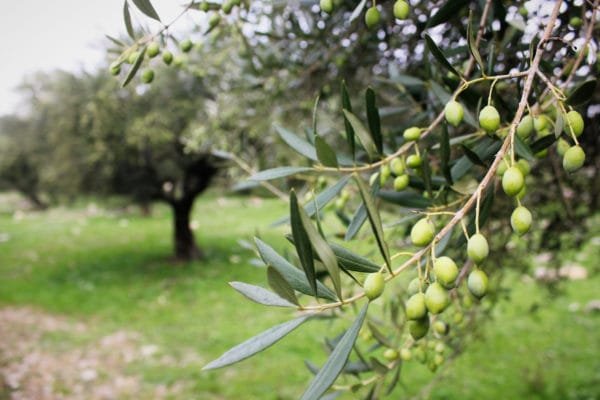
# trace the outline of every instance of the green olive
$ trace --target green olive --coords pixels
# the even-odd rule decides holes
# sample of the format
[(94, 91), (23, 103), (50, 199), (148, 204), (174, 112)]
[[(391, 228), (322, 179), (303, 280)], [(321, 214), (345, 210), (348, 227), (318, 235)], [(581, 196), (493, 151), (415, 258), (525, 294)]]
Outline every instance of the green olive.
[(388, 164), (384, 164), (380, 166), (380, 174), (379, 172), (380, 184), (383, 187), (391, 175), (391, 171), (389, 166)]
[(556, 147), (558, 155), (562, 157), (563, 157), (566, 152), (570, 147), (570, 146), (569, 142), (562, 138), (560, 138), (557, 143), (557, 147)]
[(579, 145), (576, 145), (569, 148), (565, 153), (563, 157), (563, 168), (568, 172), (574, 172), (580, 169), (583, 165), (585, 161), (585, 153)]
[(412, 354), (410, 349), (406, 348), (402, 348), (400, 351), (400, 358), (404, 361), (410, 361), (412, 358)]
[(111, 74), (114, 75), (119, 75), (121, 68), (120, 64), (117, 62), (112, 62), (109, 68)]
[(414, 340), (418, 340), (424, 337), (427, 333), (429, 329), (430, 322), (428, 317), (418, 320), (408, 322), (408, 327), (410, 335), (412, 336)]
[(421, 281), (418, 277), (411, 280), (407, 288), (407, 293), (411, 296), (418, 293), (426, 290), (427, 286), (428, 286), (426, 282), (421, 282)]
[(394, 158), (390, 163), (390, 167), (392, 172), (395, 176), (399, 176), (404, 174), (405, 170), (405, 167), (403, 161), (399, 158)]
[(436, 281), (446, 288), (450, 288), (454, 287), (454, 283), (458, 275), (458, 268), (455, 262), (449, 257), (444, 256), (436, 259), (433, 264), (433, 270), (436, 277)]
[(222, 5), (222, 9), (225, 14), (230, 14), (233, 8), (234, 4), (233, 2), (229, 0), (225, 0)]
[(411, 168), (415, 169), (421, 167), (422, 163), (422, 160), (420, 155), (416, 154), (412, 154), (407, 157), (406, 161), (406, 165)]
[(488, 287), (488, 278), (484, 271), (478, 269), (474, 269), (469, 275), (467, 281), (467, 286), (470, 292), (474, 297), (478, 298), (482, 298), (487, 293)]
[(193, 47), (193, 43), (190, 39), (186, 39), (180, 43), (180, 49), (185, 53), (189, 52), (192, 48)]
[(523, 159), (520, 159), (516, 164), (517, 168), (521, 171), (524, 176), (528, 175), (530, 173), (531, 169), (531, 167), (527, 160)]
[(496, 171), (496, 175), (501, 177), (509, 167), (510, 166), (508, 162), (504, 159), (502, 159)]
[(454, 100), (450, 100), (446, 105), (444, 111), (446, 121), (455, 127), (459, 125), (463, 119), (464, 115), (464, 111), (462, 105), (458, 102)]
[(582, 19), (579, 17), (573, 16), (575, 17), (571, 17), (569, 21), (569, 25), (570, 25), (574, 28), (580, 28), (582, 25)]
[(397, 191), (401, 191), (408, 187), (410, 179), (408, 175), (406, 174), (405, 174), (397, 176), (394, 180), (394, 189)]
[(331, 0), (320, 0), (320, 10), (324, 12), (330, 14), (333, 12), (334, 6), (333, 1)]
[(513, 212), (510, 219), (512, 228), (517, 234), (521, 236), (528, 232), (531, 226), (532, 220), (532, 215), (530, 211), (526, 207), (522, 206), (518, 206)]
[(372, 6), (366, 11), (365, 16), (365, 23), (368, 29), (372, 29), (373, 28), (379, 24), (381, 18), (379, 10), (374, 6)]
[(365, 294), (369, 300), (373, 300), (379, 297), (383, 293), (385, 286), (385, 282), (382, 273), (377, 272), (369, 274), (366, 278), (363, 286)]
[(507, 195), (512, 197), (516, 195), (520, 192), (523, 187), (525, 183), (523, 174), (520, 169), (516, 166), (512, 166), (507, 169), (503, 175), (502, 180), (502, 186), (504, 191)]
[(141, 75), (141, 81), (144, 83), (148, 84), (152, 82), (154, 78), (154, 71), (151, 69), (147, 69), (143, 71)]
[(482, 234), (478, 233), (470, 237), (468, 241), (467, 248), (467, 254), (469, 258), (477, 264), (478, 264), (485, 260), (489, 253), (489, 246), (486, 238)]
[(220, 22), (221, 21), (221, 17), (219, 13), (213, 13), (209, 18), (209, 26), (211, 29), (217, 26)]
[(428, 288), (425, 294), (425, 303), (428, 311), (434, 314), (438, 314), (442, 312), (449, 306), (450, 302), (450, 298), (446, 289), (438, 282), (433, 282)]
[(549, 117), (544, 114), (540, 114), (540, 115), (534, 118), (534, 128), (535, 130), (538, 134), (544, 131), (550, 126), (550, 122)]
[(488, 133), (493, 133), (499, 128), (500, 124), (500, 116), (498, 112), (495, 107), (488, 105), (481, 110), (479, 116), (479, 123), (482, 129)]
[(433, 239), (435, 234), (435, 227), (431, 221), (427, 218), (422, 218), (412, 227), (410, 237), (411, 235), (411, 240), (414, 245), (420, 247), (424, 247), (428, 245)]
[(440, 320), (438, 320), (434, 322), (433, 326), (433, 330), (439, 335), (443, 336), (449, 333), (449, 325), (444, 322)]
[(522, 139), (527, 139), (532, 133), (534, 129), (534, 125), (533, 118), (529, 115), (525, 115), (527, 116), (523, 117), (516, 130), (517, 135)]
[(135, 51), (131, 53), (130, 54), (127, 60), (129, 64), (133, 64), (135, 63), (137, 59), (141, 52)]
[(411, 127), (407, 129), (403, 132), (403, 136), (406, 141), (416, 141), (420, 138), (421, 132), (421, 128), (415, 127)]
[(173, 54), (169, 51), (168, 50), (163, 52), (162, 57), (163, 62), (167, 65), (169, 65), (172, 63), (173, 59)]
[(572, 110), (567, 113), (564, 122), (564, 130), (567, 134), (571, 135), (571, 128), (573, 133), (577, 138), (583, 133), (584, 129), (584, 121), (580, 113), (576, 111)]
[(409, 15), (410, 11), (410, 9), (409, 5), (406, 1), (402, 0), (397, 0), (394, 4), (393, 9), (393, 13), (395, 18), (402, 20), (407, 19)]
[(406, 303), (405, 308), (406, 315), (407, 319), (411, 320), (415, 320), (424, 318), (427, 314), (427, 310), (425, 300), (425, 295), (422, 293), (416, 293), (409, 298)]
[(155, 57), (159, 54), (160, 50), (159, 44), (155, 42), (151, 42), (148, 46), (146, 52), (146, 53), (150, 58), (154, 58)]
[(398, 359), (399, 357), (399, 352), (395, 349), (394, 349), (389, 348), (384, 351), (383, 356), (386, 360), (390, 361), (394, 361)]

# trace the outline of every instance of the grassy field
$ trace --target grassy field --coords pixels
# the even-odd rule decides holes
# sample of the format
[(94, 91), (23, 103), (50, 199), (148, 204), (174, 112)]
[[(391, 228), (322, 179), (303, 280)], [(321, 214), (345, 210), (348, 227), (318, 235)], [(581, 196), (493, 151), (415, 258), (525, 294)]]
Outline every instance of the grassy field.
[[(42, 335), (36, 344), (50, 352), (61, 352), (83, 347), (115, 331), (127, 330), (140, 335), (139, 344), (154, 348), (153, 356), (128, 363), (124, 373), (141, 377), (144, 387), (182, 385), (171, 397), (184, 399), (296, 399), (311, 378), (303, 364), (305, 358), (321, 364), (325, 358), (318, 340), (323, 333), (338, 334), (325, 323), (312, 323), (293, 333), (275, 348), (233, 367), (212, 372), (200, 372), (204, 364), (247, 337), (290, 317), (287, 311), (269, 310), (245, 300), (227, 286), (227, 282), (237, 280), (264, 285), (264, 271), (247, 262), (254, 255), (240, 246), (238, 239), (249, 239), (257, 233), (272, 243), (282, 246), (281, 229), (268, 228), (269, 223), (286, 212), (286, 206), (277, 201), (209, 196), (197, 202), (194, 219), (199, 242), (208, 256), (208, 261), (188, 264), (173, 264), (170, 259), (171, 247), (169, 209), (157, 207), (152, 218), (86, 208), (23, 214), (0, 213), (0, 307), (25, 307), (87, 324), (86, 332), (62, 331)], [(600, 282), (595, 265), (600, 254), (600, 245), (596, 237), (572, 257), (592, 272), (589, 279), (564, 283), (565, 295), (554, 298), (531, 281), (511, 276), (515, 289), (511, 300), (503, 302), (495, 311), (494, 320), (484, 328), (484, 337), (448, 368), (441, 368), (442, 377), (431, 388), (430, 399), (600, 399), (600, 315), (581, 310), (588, 301), (600, 298)], [(407, 368), (405, 377), (394, 398), (403, 398), (428, 382), (433, 375), (418, 365)]]

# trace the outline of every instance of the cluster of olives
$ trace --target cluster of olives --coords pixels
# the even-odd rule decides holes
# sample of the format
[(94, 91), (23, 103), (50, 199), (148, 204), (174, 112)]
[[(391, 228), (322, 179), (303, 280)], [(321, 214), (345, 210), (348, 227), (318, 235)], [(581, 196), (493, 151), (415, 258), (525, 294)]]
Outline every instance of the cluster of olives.
[[(395, 158), (388, 163), (383, 164), (380, 168), (379, 175), (382, 188), (393, 173), (394, 176), (393, 186), (396, 191), (401, 191), (408, 187), (410, 180), (410, 178), (407, 172), (407, 168), (418, 170), (422, 165), (423, 161), (419, 153), (410, 154), (406, 159), (400, 158)], [(421, 135), (422, 129), (418, 127), (410, 127), (405, 130), (403, 134), (405, 141), (417, 141)]]
[[(381, 14), (374, 1), (365, 13), (364, 20), (368, 29), (372, 29), (379, 25), (381, 21)], [(410, 11), (410, 7), (407, 1), (403, 0), (396, 0), (393, 7), (393, 14), (396, 19), (403, 20), (408, 18)], [(320, 0), (320, 10), (328, 14), (333, 13), (337, 4), (334, 0)]]
[[(445, 362), (444, 353), (446, 349), (446, 345), (441, 341), (432, 340), (428, 341), (423, 340), (419, 344), (412, 347), (404, 347), (400, 349), (388, 348), (383, 352), (383, 358), (391, 362), (396, 361), (400, 359), (404, 362), (414, 360), (426, 365), (433, 372)], [(449, 326), (442, 321), (436, 321), (433, 325), (434, 330), (441, 336), (447, 334)]]

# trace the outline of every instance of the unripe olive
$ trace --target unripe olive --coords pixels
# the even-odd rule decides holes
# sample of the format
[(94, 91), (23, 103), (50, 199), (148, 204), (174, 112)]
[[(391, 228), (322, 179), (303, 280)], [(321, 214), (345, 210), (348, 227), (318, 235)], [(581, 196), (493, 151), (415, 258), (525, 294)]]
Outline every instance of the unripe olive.
[(394, 4), (393, 11), (394, 17), (401, 20), (407, 19), (410, 11), (410, 9), (409, 5), (406, 1), (402, 0), (397, 0)]
[(585, 154), (583, 150), (578, 144), (569, 148), (565, 153), (563, 157), (563, 168), (568, 172), (574, 172), (581, 168), (585, 161)]
[(527, 187), (525, 184), (523, 187), (515, 197), (516, 199), (521, 200), (522, 200), (525, 195), (526, 195), (527, 191)]
[(395, 158), (391, 161), (390, 166), (391, 170), (394, 175), (398, 176), (403, 175), (405, 171), (405, 167), (403, 161), (399, 158)]
[(399, 354), (397, 350), (389, 348), (384, 351), (383, 356), (386, 360), (390, 361), (394, 361), (398, 359), (399, 358)]
[(424, 337), (427, 333), (429, 329), (429, 318), (425, 316), (425, 318), (418, 320), (408, 322), (408, 326), (410, 335), (412, 336), (415, 341), (420, 339)]
[(458, 311), (453, 315), (453, 319), (454, 323), (459, 324), (463, 321), (464, 317), (463, 313), (462, 313)]
[(141, 80), (142, 82), (147, 84), (152, 82), (154, 78), (154, 71), (151, 69), (146, 69), (142, 72), (141, 76)]
[(433, 239), (435, 234), (435, 227), (431, 221), (427, 218), (422, 218), (412, 227), (410, 237), (411, 235), (411, 240), (414, 245), (420, 247), (424, 247), (428, 245)]
[(408, 294), (411, 296), (427, 289), (427, 282), (421, 282), (421, 281), (418, 277), (411, 280), (411, 281), (408, 286), (407, 289)]
[(140, 52), (136, 51), (135, 51), (131, 53), (130, 54), (127, 61), (128, 61), (129, 64), (134, 64), (136, 60), (140, 54)]
[(389, 166), (388, 164), (384, 164), (380, 166), (380, 171), (379, 175), (380, 179), (380, 186), (384, 186), (388, 179), (391, 175), (391, 171)]
[(438, 320), (434, 322), (433, 327), (434, 331), (439, 335), (443, 336), (447, 334), (449, 331), (449, 326), (445, 322)]
[(167, 65), (169, 65), (172, 63), (173, 59), (173, 54), (169, 51), (167, 50), (163, 52), (162, 57), (163, 62)]
[(203, 1), (200, 5), (199, 8), (200, 10), (205, 12), (209, 10), (209, 5), (207, 1)]
[(405, 174), (397, 176), (394, 180), (394, 189), (397, 191), (401, 191), (405, 189), (409, 184), (410, 179), (408, 175), (406, 174)]
[(435, 354), (433, 359), (433, 363), (437, 366), (440, 367), (438, 366), (442, 365), (445, 360), (443, 356), (440, 354)]
[(347, 201), (343, 198), (337, 198), (334, 205), (336, 210), (341, 211), (345, 208)]
[(110, 66), (110, 73), (113, 75), (119, 75), (119, 74), (121, 70), (120, 64), (116, 62), (113, 62)]
[(449, 306), (450, 302), (450, 298), (446, 289), (438, 282), (433, 282), (428, 288), (425, 294), (425, 303), (428, 311), (434, 314), (438, 314), (445, 310)]
[(473, 261), (478, 264), (485, 260), (489, 253), (489, 248), (487, 240), (482, 234), (478, 233), (470, 237), (468, 241), (467, 248), (467, 254), (469, 258)]
[(522, 206), (518, 206), (511, 215), (511, 225), (514, 231), (519, 235), (523, 235), (528, 232), (531, 226), (532, 220), (532, 215), (530, 211), (526, 207)]
[(548, 149), (546, 148), (534, 154), (537, 159), (541, 159), (547, 157), (548, 153)]
[(521, 6), (518, 11), (521, 16), (526, 17), (528, 16), (528, 12), (526, 7), (522, 6)]
[(234, 4), (232, 1), (228, 0), (227, 0), (223, 2), (222, 7), (221, 7), (224, 13), (227, 14), (231, 13), (231, 12), (233, 8)]
[(564, 122), (564, 129), (567, 134), (571, 135), (571, 127), (574, 135), (578, 137), (583, 133), (584, 127), (584, 122), (582, 117), (580, 113), (576, 111), (572, 110), (567, 113)]
[(417, 127), (411, 127), (407, 129), (403, 132), (403, 136), (406, 141), (417, 141), (420, 137), (421, 133), (421, 129)]
[(521, 171), (524, 176), (529, 174), (531, 170), (530, 164), (529, 164), (527, 160), (523, 159), (520, 159), (516, 164), (517, 168)]
[(508, 162), (504, 159), (502, 159), (496, 171), (496, 175), (501, 177), (509, 167), (510, 166)]
[(410, 349), (406, 348), (402, 348), (400, 351), (400, 358), (404, 361), (410, 361), (412, 357), (412, 354)]
[(193, 47), (193, 43), (190, 39), (186, 39), (180, 43), (180, 49), (185, 53), (189, 52), (192, 48)]
[(445, 347), (443, 343), (441, 342), (437, 342), (435, 345), (434, 349), (436, 353), (440, 354), (444, 353), (445, 349)]
[(557, 151), (558, 155), (562, 157), (570, 147), (570, 143), (565, 140), (566, 139), (560, 138), (557, 143)]
[(484, 271), (478, 269), (474, 269), (469, 275), (467, 281), (467, 286), (470, 292), (474, 297), (478, 298), (482, 298), (487, 293), (488, 287), (488, 278)]
[(375, 183), (378, 176), (378, 173), (374, 173), (370, 175), (369, 180), (369, 184), (371, 187)]
[(549, 119), (546, 115), (542, 114), (541, 114), (534, 118), (534, 128), (536, 132), (540, 133), (547, 129), (549, 127), (550, 123)]
[(407, 157), (406, 161), (406, 165), (411, 168), (417, 168), (421, 167), (422, 163), (422, 160), (420, 155), (416, 154), (412, 154)]
[(464, 116), (464, 111), (462, 105), (458, 102), (454, 100), (450, 100), (446, 105), (444, 111), (446, 121), (452, 125), (456, 127), (460, 124)]
[(333, 0), (320, 0), (320, 7), (321, 11), (322, 11), (329, 14), (333, 12), (334, 7)]
[(516, 130), (517, 135), (522, 139), (527, 139), (532, 133), (534, 129), (534, 125), (533, 118), (529, 115), (525, 115), (527, 116), (523, 117)]
[(157, 42), (151, 42), (148, 46), (146, 52), (146, 53), (150, 58), (154, 58), (155, 57), (159, 54), (160, 48)]
[(407, 319), (411, 320), (415, 320), (423, 318), (427, 315), (427, 310), (425, 302), (425, 295), (422, 293), (416, 293), (410, 297), (407, 301), (405, 306), (406, 314)]
[[(424, 363), (426, 360), (426, 355), (422, 347), (417, 347), (413, 350), (412, 354), (413, 353), (415, 360), (416, 360), (421, 363)], [(410, 326), (409, 329), (410, 331)]]
[(436, 259), (433, 264), (433, 270), (437, 281), (443, 286), (447, 288), (450, 288), (454, 287), (454, 283), (458, 275), (458, 268), (455, 262), (449, 257), (444, 256)]
[(579, 17), (571, 17), (568, 24), (575, 28), (580, 28), (582, 25), (582, 19)]
[(371, 29), (378, 25), (380, 21), (380, 13), (378, 9), (374, 6), (372, 6), (366, 11), (365, 18), (365, 22), (368, 29)]
[(365, 294), (369, 300), (373, 300), (379, 297), (383, 293), (385, 285), (384, 276), (379, 272), (369, 274), (366, 278), (363, 286)]
[(498, 112), (495, 107), (488, 105), (481, 110), (479, 116), (479, 123), (482, 129), (488, 133), (493, 133), (499, 128), (500, 124), (500, 116)]
[(183, 56), (179, 55), (174, 58), (173, 63), (176, 67), (180, 67), (184, 65), (186, 61), (186, 58)]
[(213, 13), (209, 18), (209, 27), (212, 28), (213, 28), (219, 24), (221, 20), (221, 17), (219, 13)]
[(523, 174), (520, 169), (516, 166), (512, 166), (507, 169), (503, 175), (502, 180), (502, 186), (504, 191), (507, 195), (512, 197), (516, 195), (520, 192), (524, 185), (524, 178)]

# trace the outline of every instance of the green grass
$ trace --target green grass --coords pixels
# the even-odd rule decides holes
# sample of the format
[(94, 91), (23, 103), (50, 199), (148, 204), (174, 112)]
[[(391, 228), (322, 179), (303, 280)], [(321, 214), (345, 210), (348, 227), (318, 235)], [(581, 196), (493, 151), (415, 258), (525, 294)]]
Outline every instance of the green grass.
[[(324, 332), (332, 336), (340, 332), (324, 322), (310, 322), (265, 353), (230, 368), (209, 372), (200, 372), (202, 365), (249, 336), (290, 318), (288, 311), (267, 309), (245, 300), (228, 286), (227, 282), (236, 280), (265, 285), (264, 270), (249, 264), (253, 254), (239, 246), (238, 239), (249, 239), (257, 233), (271, 242), (281, 246), (283, 229), (268, 228), (269, 223), (285, 213), (286, 206), (275, 200), (264, 200), (259, 205), (246, 198), (218, 199), (212, 195), (197, 202), (194, 219), (198, 222), (197, 239), (208, 257), (206, 262), (175, 264), (171, 262), (170, 210), (158, 206), (152, 218), (113, 213), (87, 215), (84, 209), (64, 210), (28, 214), (20, 221), (7, 214), (0, 214), (0, 232), (10, 235), (8, 240), (0, 244), (0, 306), (25, 305), (84, 321), (94, 328), (84, 336), (59, 334), (47, 336), (44, 344), (61, 348), (79, 345), (119, 329), (141, 332), (144, 342), (158, 345), (162, 353), (185, 361), (191, 353), (197, 356), (189, 361), (166, 366), (155, 362), (137, 363), (130, 367), (132, 373), (141, 373), (148, 384), (186, 381), (190, 385), (182, 398), (223, 399), (296, 399), (311, 378), (303, 363), (306, 358), (321, 364), (325, 359), (319, 339)], [(587, 280), (565, 283), (566, 294), (555, 299), (539, 287), (516, 276), (508, 277), (514, 288), (511, 301), (503, 301), (494, 312), (494, 319), (483, 329), (483, 337), (449, 367), (441, 370), (442, 377), (432, 389), (431, 399), (587, 399), (600, 398), (600, 316), (569, 311), (569, 305), (577, 301), (581, 304), (598, 297), (600, 280), (596, 274)], [(403, 386), (396, 389), (395, 396), (413, 394), (434, 376), (423, 367), (410, 363), (403, 374)], [(591, 243), (582, 251), (581, 262), (593, 272), (600, 247)]]

